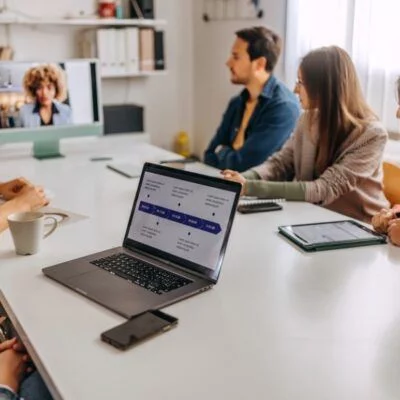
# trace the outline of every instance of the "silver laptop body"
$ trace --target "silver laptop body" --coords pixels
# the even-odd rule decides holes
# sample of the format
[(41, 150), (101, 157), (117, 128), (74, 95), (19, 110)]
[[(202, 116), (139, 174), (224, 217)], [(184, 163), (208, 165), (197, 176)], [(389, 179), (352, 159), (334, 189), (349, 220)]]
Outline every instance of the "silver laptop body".
[(146, 163), (143, 168), (122, 247), (110, 249), (43, 269), (43, 273), (48, 277), (68, 287), (90, 299), (127, 318), (150, 309), (158, 309), (211, 288), (218, 280), (241, 188), (240, 184), (186, 171), (149, 163)]

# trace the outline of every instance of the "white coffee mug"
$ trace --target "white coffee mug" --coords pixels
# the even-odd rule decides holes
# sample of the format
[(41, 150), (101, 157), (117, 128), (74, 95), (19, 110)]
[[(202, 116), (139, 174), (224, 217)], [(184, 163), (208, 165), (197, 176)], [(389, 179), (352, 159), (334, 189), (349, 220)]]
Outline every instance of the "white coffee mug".
[[(8, 223), (13, 239), (17, 255), (28, 255), (35, 254), (40, 250), (40, 246), (42, 239), (46, 238), (55, 231), (58, 225), (58, 222), (56, 218), (51, 216), (47, 216), (41, 212), (21, 212), (12, 214), (8, 218)], [(45, 234), (45, 221), (52, 221), (47, 232)]]

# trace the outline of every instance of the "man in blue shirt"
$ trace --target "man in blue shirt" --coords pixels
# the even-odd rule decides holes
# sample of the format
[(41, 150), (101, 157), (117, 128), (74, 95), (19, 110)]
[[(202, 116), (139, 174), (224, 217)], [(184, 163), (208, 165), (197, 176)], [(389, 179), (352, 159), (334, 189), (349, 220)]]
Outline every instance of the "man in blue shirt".
[(254, 27), (235, 32), (237, 37), (232, 48), (231, 55), (226, 64), (231, 71), (231, 83), (245, 86), (244, 90), (237, 96), (231, 99), (218, 130), (205, 152), (204, 159), (205, 163), (220, 169), (231, 169), (241, 172), (260, 164), (281, 148), (292, 132), (300, 113), (300, 107), (296, 96), (281, 82), (272, 74), (281, 52), (282, 42), (279, 36), (271, 30), (264, 27)]

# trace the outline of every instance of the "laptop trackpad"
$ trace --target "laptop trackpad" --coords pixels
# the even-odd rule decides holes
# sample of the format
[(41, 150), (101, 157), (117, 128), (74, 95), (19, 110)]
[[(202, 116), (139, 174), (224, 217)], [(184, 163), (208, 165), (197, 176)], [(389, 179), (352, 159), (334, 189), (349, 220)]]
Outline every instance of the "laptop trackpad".
[(154, 304), (159, 302), (158, 296), (151, 292), (100, 269), (71, 278), (65, 282), (67, 285), (97, 302), (125, 316), (131, 316), (141, 312), (145, 311)]

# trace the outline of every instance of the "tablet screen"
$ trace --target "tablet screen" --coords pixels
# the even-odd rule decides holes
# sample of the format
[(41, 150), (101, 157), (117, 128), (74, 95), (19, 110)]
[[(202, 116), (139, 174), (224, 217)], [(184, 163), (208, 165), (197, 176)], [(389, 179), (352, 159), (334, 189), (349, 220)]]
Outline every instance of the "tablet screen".
[(375, 239), (378, 237), (372, 232), (370, 232), (355, 224), (350, 221), (340, 221), (338, 222), (292, 226), (291, 231), (305, 242), (312, 244), (337, 242), (350, 241), (359, 241)]

